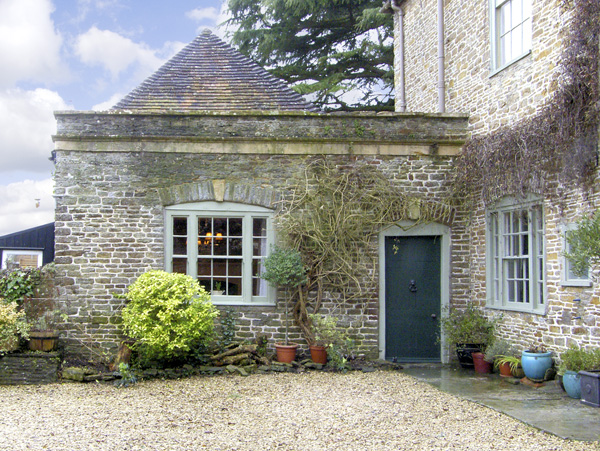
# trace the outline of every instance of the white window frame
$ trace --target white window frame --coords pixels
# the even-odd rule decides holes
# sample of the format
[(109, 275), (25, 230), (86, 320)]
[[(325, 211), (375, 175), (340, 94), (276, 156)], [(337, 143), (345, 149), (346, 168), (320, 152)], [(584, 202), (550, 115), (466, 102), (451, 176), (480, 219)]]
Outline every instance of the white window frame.
[(43, 266), (43, 251), (39, 250), (26, 250), (6, 249), (2, 249), (2, 269), (7, 269), (8, 262), (11, 256), (26, 255), (37, 256), (37, 268)]
[[(531, 53), (533, 30), (532, 24), (533, 20), (533, 0), (489, 0), (490, 10), (490, 42), (491, 70), (493, 75), (523, 58)], [(507, 10), (510, 17), (511, 23), (508, 30), (505, 29), (504, 22), (505, 15), (503, 15)], [(510, 54), (502, 48), (503, 42), (508, 42), (510, 47)]]
[[(488, 210), (486, 217), (487, 307), (508, 310), (544, 314), (547, 302), (546, 279), (545, 232), (544, 210), (541, 201), (533, 197), (522, 200), (512, 198), (506, 198)], [(527, 219), (527, 230), (523, 229), (523, 218)], [(520, 226), (515, 230), (515, 221)]]
[(562, 246), (563, 252), (562, 256), (561, 279), (561, 286), (588, 287), (592, 286), (591, 274), (591, 270), (589, 267), (586, 275), (582, 276), (578, 276), (572, 272), (572, 263), (564, 256), (564, 252), (568, 252), (570, 250), (570, 246), (567, 240), (567, 235), (569, 232), (577, 229), (577, 223), (570, 223), (566, 224), (563, 224), (561, 228)]
[(197, 279), (197, 264), (191, 264), (198, 261), (198, 246), (193, 245), (198, 239), (198, 218), (242, 218), (242, 294), (238, 296), (231, 296), (214, 292), (210, 294), (212, 302), (217, 305), (275, 305), (276, 294), (275, 289), (264, 282), (266, 296), (253, 296), (252, 291), (252, 261), (259, 259), (253, 253), (253, 241), (252, 230), (253, 218), (266, 218), (267, 229), (266, 238), (266, 250), (270, 251), (274, 238), (272, 220), (274, 212), (264, 207), (230, 202), (221, 202), (207, 201), (169, 206), (165, 208), (165, 271), (173, 272), (173, 218), (188, 217), (187, 238), (187, 266), (186, 273)]

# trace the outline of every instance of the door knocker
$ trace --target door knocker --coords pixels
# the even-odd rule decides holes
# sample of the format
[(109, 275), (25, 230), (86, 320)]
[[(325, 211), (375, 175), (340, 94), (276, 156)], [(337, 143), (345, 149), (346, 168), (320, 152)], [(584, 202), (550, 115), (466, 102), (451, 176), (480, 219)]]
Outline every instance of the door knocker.
[(409, 291), (414, 293), (417, 292), (416, 281), (414, 280), (410, 280), (409, 287)]

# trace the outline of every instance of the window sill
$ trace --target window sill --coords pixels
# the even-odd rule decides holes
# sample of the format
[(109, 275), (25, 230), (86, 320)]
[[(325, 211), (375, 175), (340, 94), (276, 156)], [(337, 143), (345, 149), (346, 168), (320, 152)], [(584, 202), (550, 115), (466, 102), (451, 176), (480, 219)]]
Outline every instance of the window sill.
[(499, 73), (503, 71), (517, 62), (531, 55), (532, 51), (530, 49), (529, 51), (503, 65), (497, 68), (492, 68), (490, 73), (488, 78), (492, 78)]
[(229, 306), (252, 307), (274, 307), (277, 305), (274, 303), (265, 301), (257, 302), (246, 302), (233, 300), (221, 299), (211, 299), (211, 302), (216, 306)]
[(592, 282), (589, 280), (570, 280), (568, 281), (561, 281), (561, 286), (564, 287), (571, 287), (588, 288), (592, 286)]
[(541, 308), (535, 309), (515, 308), (511, 306), (500, 306), (488, 303), (486, 303), (486, 308), (503, 311), (508, 311), (518, 313), (532, 314), (536, 315), (545, 316), (546, 312), (545, 305)]

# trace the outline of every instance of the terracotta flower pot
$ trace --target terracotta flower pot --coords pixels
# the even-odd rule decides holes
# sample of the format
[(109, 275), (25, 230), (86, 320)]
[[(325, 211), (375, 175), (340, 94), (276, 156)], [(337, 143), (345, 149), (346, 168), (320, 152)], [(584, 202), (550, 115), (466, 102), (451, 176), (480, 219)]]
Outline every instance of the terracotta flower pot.
[(298, 344), (294, 343), (290, 343), (287, 345), (280, 343), (276, 343), (275, 345), (277, 357), (277, 361), (284, 363), (290, 363), (295, 360)]
[(512, 377), (512, 372), (510, 364), (511, 363), (505, 362), (504, 363), (498, 366), (499, 372), (501, 377)]
[(473, 352), (472, 355), (475, 371), (482, 374), (487, 374), (492, 372), (492, 364), (484, 360), (485, 355), (480, 352)]
[(310, 345), (309, 347), (311, 355), (311, 359), (312, 359), (314, 363), (317, 363), (325, 365), (327, 362), (327, 348), (324, 346), (314, 345)]

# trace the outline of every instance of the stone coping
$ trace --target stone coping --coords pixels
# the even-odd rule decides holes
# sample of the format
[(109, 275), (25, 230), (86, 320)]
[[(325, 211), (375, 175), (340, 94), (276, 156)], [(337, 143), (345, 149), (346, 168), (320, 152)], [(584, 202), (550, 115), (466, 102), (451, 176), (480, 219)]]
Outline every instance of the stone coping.
[(263, 112), (255, 114), (172, 113), (143, 113), (119, 114), (111, 112), (56, 112), (57, 124), (57, 134), (53, 136), (57, 148), (66, 141), (156, 142), (164, 147), (165, 142), (274, 142), (312, 142), (324, 145), (334, 145), (338, 143), (395, 144), (462, 145), (467, 137), (468, 116), (456, 114), (397, 113), (382, 115), (376, 113), (366, 114), (275, 114)]

